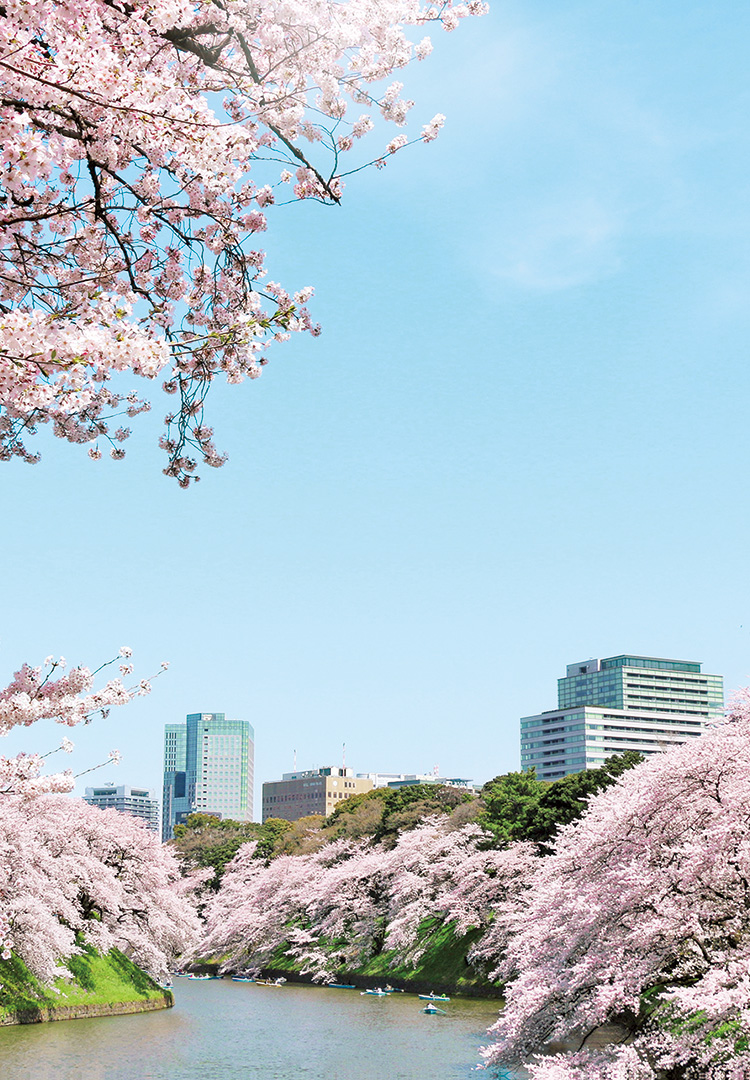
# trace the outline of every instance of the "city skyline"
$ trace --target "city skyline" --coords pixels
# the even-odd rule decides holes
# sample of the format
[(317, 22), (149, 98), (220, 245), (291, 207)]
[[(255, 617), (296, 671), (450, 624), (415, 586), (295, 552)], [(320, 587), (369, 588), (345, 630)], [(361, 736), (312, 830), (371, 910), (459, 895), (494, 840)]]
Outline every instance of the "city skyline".
[[(398, 749), (380, 753), (380, 760), (386, 764), (376, 769), (369, 769), (369, 762), (363, 762), (355, 755), (357, 747), (356, 738), (353, 752), (350, 744), (343, 752), (339, 749), (339, 756), (354, 762), (355, 775), (397, 774), (404, 775), (430, 775), (438, 767), (442, 775), (471, 775), (468, 771), (452, 768), (453, 760), (461, 758), (461, 742), (457, 737), (452, 755), (450, 746), (445, 747), (444, 760), (440, 766), (433, 764), (430, 769), (427, 758), (420, 763), (422, 767), (411, 770), (398, 768), (402, 763)], [(149, 759), (141, 755), (138, 775), (151, 778), (146, 786), (157, 791), (161, 815), (164, 811), (163, 785), (164, 771), (164, 733), (167, 728), (186, 728), (184, 723), (173, 725), (162, 725), (158, 737), (158, 750), (156, 758)], [(336, 755), (323, 753), (322, 747), (326, 741), (324, 732), (316, 748), (312, 746), (309, 758), (303, 757), (295, 748), (289, 751), (291, 761), (285, 762), (282, 754), (277, 747), (265, 754), (261, 753), (261, 759), (271, 758), (291, 767), (282, 769), (278, 775), (296, 770), (297, 759), (302, 760), (304, 769), (318, 770), (322, 763), (330, 763)], [(506, 761), (510, 756), (510, 765), (493, 770), (486, 754), (483, 759), (484, 770), (476, 769), (473, 777), (478, 786), (495, 776), (505, 772), (521, 770), (525, 764), (521, 759), (518, 734), (519, 718), (527, 720), (535, 715), (527, 711), (529, 702), (525, 701), (526, 709), (521, 708), (514, 719), (516, 752), (514, 762), (511, 755), (506, 755)], [(121, 766), (108, 765), (96, 773), (97, 788), (108, 785), (118, 787), (131, 774), (130, 762), (126, 760)], [(534, 695), (539, 705), (549, 700), (549, 688), (555, 678), (559, 684), (565, 681), (556, 677), (556, 671), (560, 668), (557, 662), (556, 668), (540, 673), (538, 683), (539, 688)], [(273, 780), (273, 776), (260, 773), (255, 764), (254, 771), (258, 778), (257, 792), (252, 790), (252, 820), (262, 820), (262, 784)], [(43, 723), (31, 732), (36, 739), (40, 750), (49, 748), (49, 739), (61, 734), (56, 726), (50, 724), (45, 734)], [(95, 725), (74, 731), (74, 739), (80, 750), (85, 751), (88, 735), (96, 731)], [(84, 776), (76, 788), (75, 794), (82, 798), (91, 776)], [(29, 743), (28, 732), (19, 736), (12, 732), (9, 743), (15, 738), (18, 742), (24, 741), (27, 748)], [(257, 744), (253, 736), (254, 762), (257, 763)], [(135, 699), (128, 709), (138, 708), (139, 699)], [(528, 687), (527, 672), (524, 679), (519, 681)], [(156, 683), (154, 693), (165, 687)], [(727, 700), (733, 695), (730, 687)], [(547, 711), (560, 712), (560, 708)], [(249, 726), (254, 733), (254, 724)], [(263, 738), (261, 731), (261, 747)], [(116, 710), (112, 715), (117, 716)]]
[[(611, 755), (633, 750), (647, 756), (701, 734), (708, 724), (720, 718), (724, 707), (723, 676), (702, 672), (700, 662), (623, 654), (599, 660), (595, 658), (567, 665), (565, 677), (558, 678), (558, 707), (520, 718), (520, 771), (535, 767), (539, 779), (554, 780), (569, 773), (598, 767)], [(281, 816), (290, 820), (313, 813), (329, 814), (336, 804), (333, 800), (364, 792), (363, 780), (369, 785), (367, 790), (393, 782), (437, 781), (438, 765), (428, 774), (357, 772), (345, 765), (346, 747), (342, 746), (342, 765), (296, 769), (290, 773), (260, 782), (260, 815), (253, 814), (255, 796), (251, 762), (249, 788), (249, 818), (204, 784), (201, 795), (196, 777), (187, 780), (188, 728), (191, 721), (195, 730), (209, 731), (210, 725), (246, 725), (252, 733), (250, 743), (254, 752), (254, 731), (247, 721), (226, 721), (224, 714), (189, 714), (185, 724), (164, 725), (162, 839), (170, 839), (175, 822), (184, 821), (189, 813), (204, 812), (227, 818), (265, 821), (268, 817)], [(115, 806), (114, 797), (127, 789), (111, 785), (86, 789), (86, 801)], [(221, 758), (224, 765), (231, 764), (232, 748)], [(201, 755), (194, 749), (192, 755), (194, 773)], [(176, 770), (181, 769), (180, 790), (175, 789)], [(574, 741), (577, 745), (563, 750), (555, 745)], [(610, 724), (602, 729), (602, 720), (617, 721), (617, 730)], [(544, 760), (549, 754), (564, 755), (553, 761)], [(589, 745), (589, 740), (607, 741), (606, 745)], [(627, 721), (642, 725), (637, 728), (621, 726)], [(686, 682), (700, 684), (700, 689), (681, 685)], [(322, 784), (320, 792), (302, 791)], [(107, 800), (89, 798), (93, 795), (108, 796)], [(470, 781), (446, 781), (468, 786)]]

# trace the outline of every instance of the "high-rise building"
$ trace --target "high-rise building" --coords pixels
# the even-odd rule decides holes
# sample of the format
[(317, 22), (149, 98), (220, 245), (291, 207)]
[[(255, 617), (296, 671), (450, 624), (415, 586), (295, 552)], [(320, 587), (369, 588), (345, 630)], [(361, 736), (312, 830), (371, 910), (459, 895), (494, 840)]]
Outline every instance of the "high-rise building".
[(279, 818), (290, 821), (314, 814), (330, 815), (342, 799), (373, 790), (374, 786), (372, 779), (355, 778), (352, 768), (340, 767), (326, 767), (318, 769), (284, 774), (281, 781), (264, 782), (262, 790), (262, 817), (263, 823), (269, 818)]
[(103, 809), (111, 808), (131, 815), (143, 821), (149, 830), (159, 832), (159, 804), (154, 790), (108, 783), (97, 787), (87, 787), (83, 798), (85, 802)]
[(223, 713), (188, 714), (185, 724), (165, 725), (164, 758), (164, 792), (162, 826), (162, 840), (172, 838), (175, 824), (182, 823), (192, 812), (203, 812), (240, 821), (252, 821), (254, 769), (254, 730), (248, 721), (227, 719)]
[(558, 708), (521, 719), (521, 768), (526, 771), (534, 767), (540, 780), (549, 780), (599, 766), (610, 756), (630, 750), (646, 755), (660, 752), (701, 734), (708, 724), (719, 719), (723, 713), (723, 676), (701, 673), (701, 663), (652, 657), (621, 655), (603, 659), (594, 659), (567, 666), (566, 676), (558, 680)]
[(162, 841), (172, 839), (175, 824), (184, 821), (191, 811), (191, 805), (187, 795), (188, 788), (187, 779), (187, 724), (165, 725), (164, 748), (164, 768), (162, 814)]

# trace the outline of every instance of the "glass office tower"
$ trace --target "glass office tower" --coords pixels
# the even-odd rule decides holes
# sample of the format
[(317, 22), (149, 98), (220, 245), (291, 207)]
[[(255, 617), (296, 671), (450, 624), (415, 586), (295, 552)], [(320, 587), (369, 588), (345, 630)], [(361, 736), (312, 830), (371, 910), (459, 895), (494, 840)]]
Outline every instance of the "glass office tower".
[(626, 655), (568, 665), (565, 677), (558, 680), (558, 709), (521, 719), (521, 766), (524, 771), (534, 767), (539, 778), (549, 780), (601, 765), (609, 756), (631, 750), (647, 755), (660, 752), (701, 734), (705, 727), (723, 716), (723, 676), (703, 673), (699, 662)]
[(185, 724), (167, 725), (165, 729), (164, 760), (164, 789), (162, 839), (172, 838), (175, 824), (184, 822), (190, 813), (201, 812), (241, 821), (251, 821), (253, 813), (254, 754), (254, 730), (247, 720), (226, 719), (223, 713), (188, 714)]

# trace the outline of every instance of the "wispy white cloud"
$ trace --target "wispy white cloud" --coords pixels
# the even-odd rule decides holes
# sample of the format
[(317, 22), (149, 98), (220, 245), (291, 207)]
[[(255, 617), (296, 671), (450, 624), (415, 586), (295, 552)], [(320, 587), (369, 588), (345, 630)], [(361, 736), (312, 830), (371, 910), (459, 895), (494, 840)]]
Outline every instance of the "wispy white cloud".
[[(480, 51), (465, 93), (474, 96), (473, 136), (483, 144), (476, 161), (461, 160), (453, 165), (457, 190), (467, 190), (475, 205), (475, 229), (461, 238), (464, 260), (482, 276), (532, 290), (562, 290), (609, 277), (644, 256), (642, 245), (713, 239), (746, 244), (750, 223), (744, 177), (750, 167), (742, 127), (746, 110), (736, 96), (715, 94), (713, 103), (700, 97), (696, 66), (708, 56), (702, 41), (688, 34), (672, 52), (661, 56), (646, 24), (636, 31), (637, 14), (632, 15), (631, 38), (623, 40), (617, 11), (609, 22), (587, 3), (540, 17), (540, 10), (505, 12)], [(488, 183), (494, 200), (487, 202)]]
[(593, 198), (585, 199), (574, 194), (568, 199), (563, 198), (550, 205), (531, 204), (495, 239), (496, 247), (494, 253), (485, 252), (494, 276), (527, 288), (538, 290), (555, 290), (573, 287), (615, 273), (619, 267), (618, 241), (622, 231), (623, 217)]

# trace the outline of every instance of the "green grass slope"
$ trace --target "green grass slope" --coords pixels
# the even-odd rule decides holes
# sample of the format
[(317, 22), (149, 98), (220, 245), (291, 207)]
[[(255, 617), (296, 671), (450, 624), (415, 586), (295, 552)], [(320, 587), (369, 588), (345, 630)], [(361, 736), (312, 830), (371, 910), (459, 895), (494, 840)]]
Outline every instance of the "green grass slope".
[(427, 920), (421, 927), (421, 936), (425, 949), (415, 966), (403, 963), (395, 952), (386, 951), (373, 958), (359, 970), (365, 976), (381, 976), (390, 980), (427, 982), (452, 988), (455, 992), (468, 991), (474, 992), (482, 987), (497, 993), (498, 987), (489, 983), (466, 959), (468, 952), (482, 931), (470, 931), (466, 934), (458, 936), (452, 924), (444, 924), (437, 920)]
[[(456, 934), (454, 925), (433, 917), (424, 921), (420, 929), (420, 937), (424, 950), (416, 965), (406, 962), (396, 951), (386, 950), (373, 957), (362, 966), (337, 972), (337, 981), (350, 982), (367, 986), (386, 982), (419, 992), (437, 991), (498, 999), (503, 989), (500, 983), (489, 981), (484, 973), (468, 963), (467, 954), (483, 931), (473, 930), (463, 935)], [(287, 955), (284, 946), (277, 950), (265, 970), (270, 974), (284, 974), (293, 977), (299, 973), (299, 964)]]
[(92, 949), (85, 949), (83, 953), (69, 960), (70, 978), (60, 978), (55, 981), (54, 989), (35, 978), (19, 958), (13, 957), (7, 961), (0, 961), (0, 1023), (12, 1022), (15, 1016), (20, 1015), (29, 1020), (44, 1018), (46, 1009), (63, 1010), (69, 1008), (92, 1007), (92, 1014), (107, 1007), (126, 1005), (127, 1011), (137, 1011), (138, 1004), (148, 1008), (171, 1005), (171, 997), (155, 981), (117, 950), (102, 956)]

